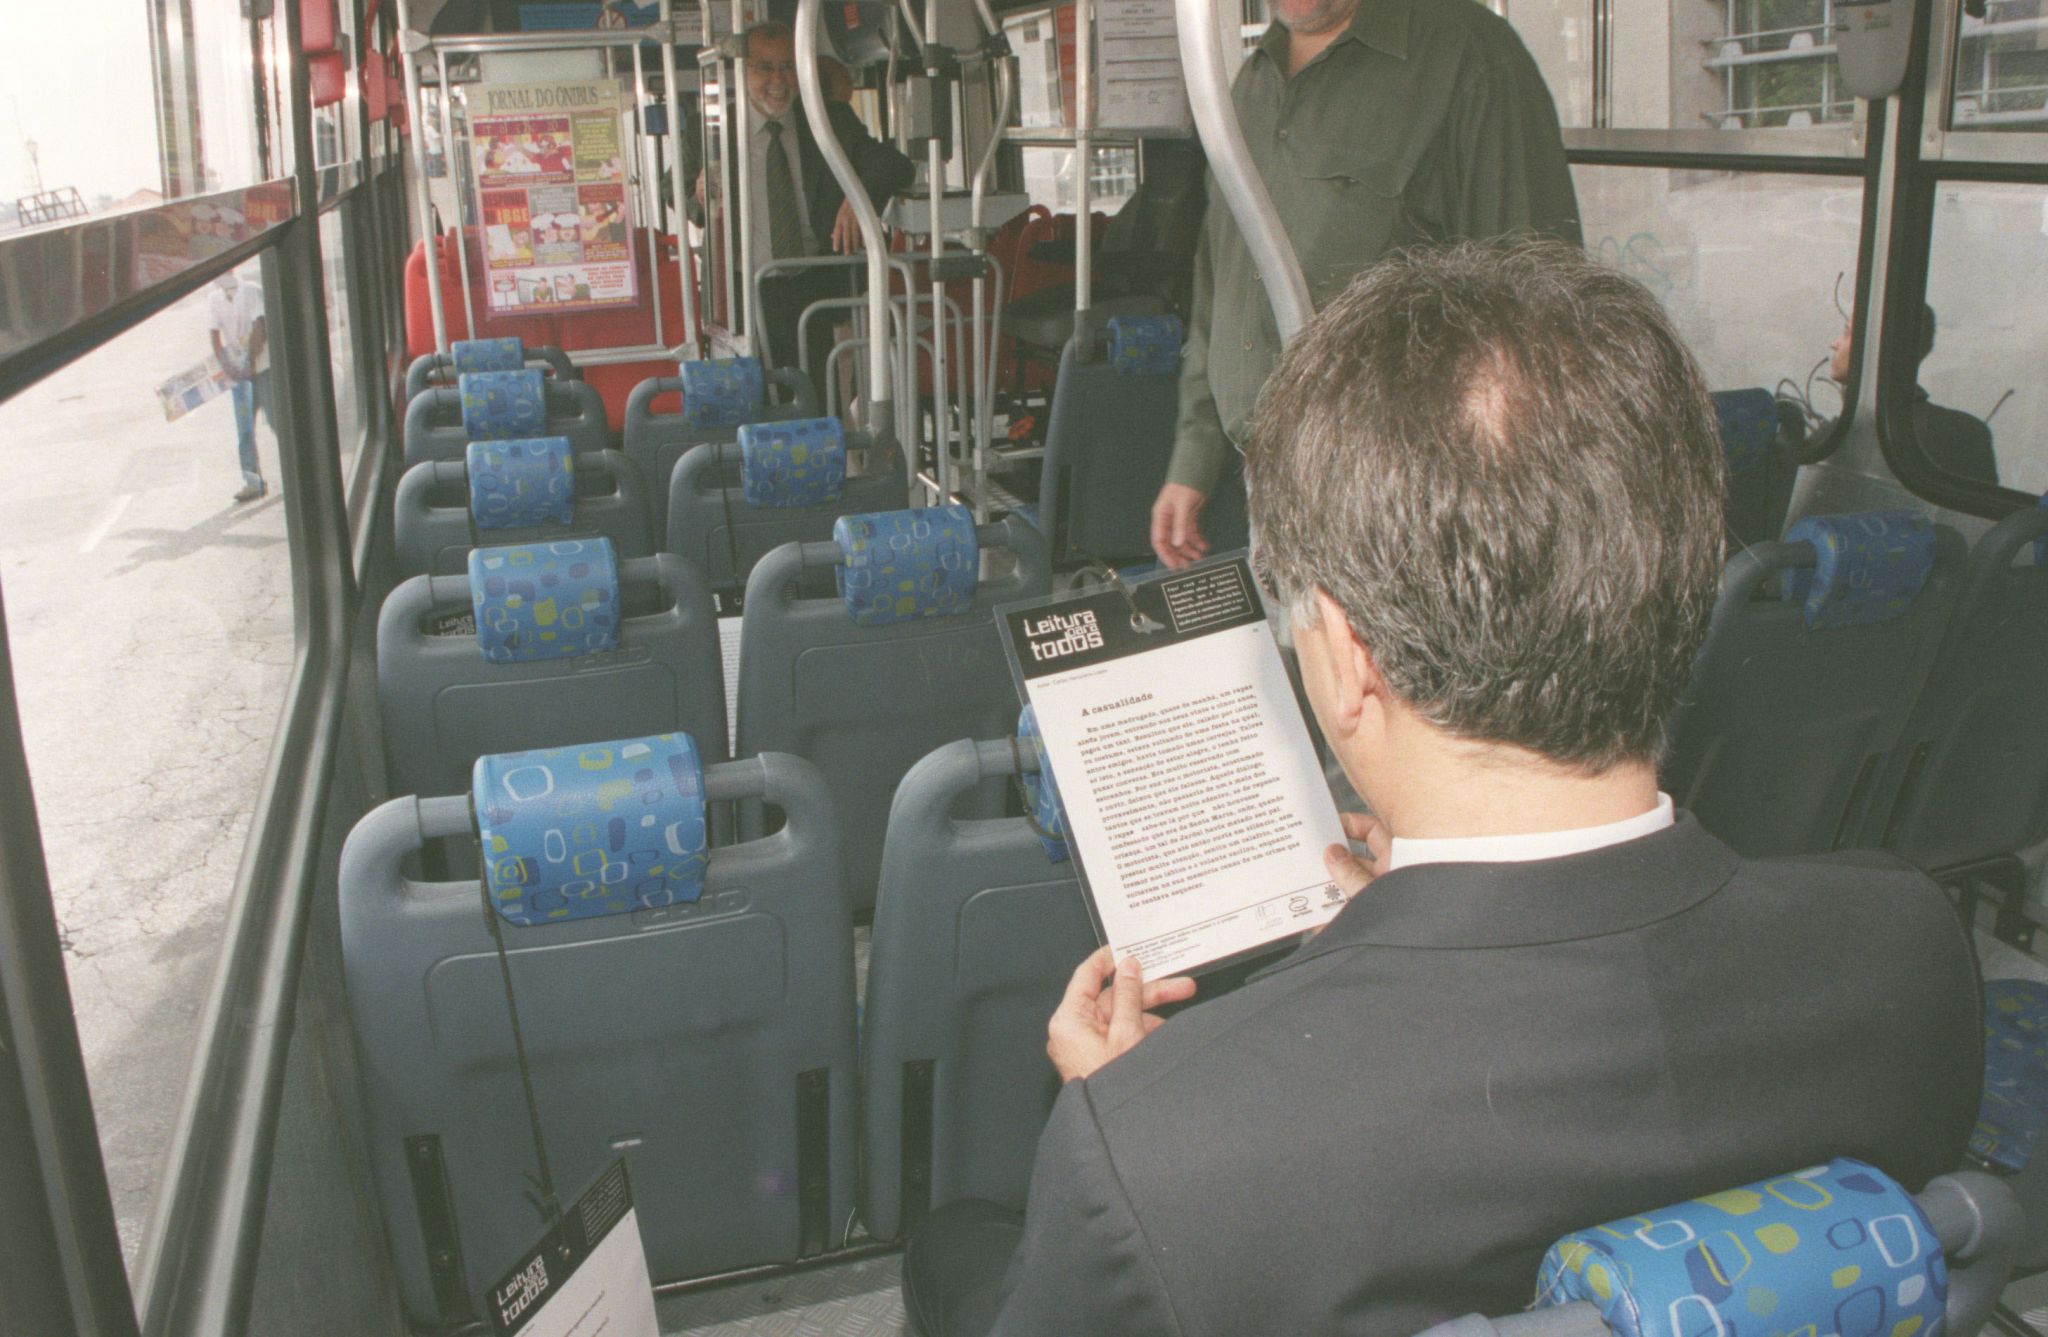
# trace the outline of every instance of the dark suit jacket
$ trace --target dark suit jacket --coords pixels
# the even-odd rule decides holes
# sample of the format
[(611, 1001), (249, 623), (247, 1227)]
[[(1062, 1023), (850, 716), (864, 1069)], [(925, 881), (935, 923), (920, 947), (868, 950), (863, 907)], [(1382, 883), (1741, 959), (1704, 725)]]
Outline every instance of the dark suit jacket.
[(1970, 480), (1996, 485), (1998, 481), (1996, 458), (1992, 433), (1987, 424), (1969, 413), (1937, 405), (1931, 402), (1926, 391), (1916, 387), (1912, 416), (1915, 439), (1930, 460), (1945, 471)]
[[(850, 106), (837, 102), (827, 102), (828, 114), (838, 141), (846, 151), (871, 201), (878, 209), (911, 184), (916, 172), (910, 160), (890, 145), (873, 138)], [(800, 179), (812, 232), (821, 249), (828, 249), (832, 225), (845, 196), (817, 144), (800, 104), (794, 115)], [(691, 183), (690, 205), (692, 222), (703, 223), (700, 207), (695, 203), (694, 184), (698, 169), (696, 135), (686, 135), (685, 179)], [(728, 131), (728, 142), (737, 161), (736, 128)]]
[(1888, 855), (1745, 861), (1683, 814), (1674, 829), (1605, 849), (1536, 863), (1420, 865), (1381, 876), (1310, 943), (1236, 993), (1176, 1016), (1129, 1054), (1061, 1092), (1038, 1151), (1024, 1227), (995, 1331), (1005, 1334), (1411, 1334), (1461, 1312), (1507, 1313), (1529, 1303), (1542, 1250), (1562, 1233), (1846, 1155), (1869, 1159), (1913, 1187), (1959, 1163), (1977, 1108), (1982, 1076), (1978, 981), (1972, 946), (1938, 888)]

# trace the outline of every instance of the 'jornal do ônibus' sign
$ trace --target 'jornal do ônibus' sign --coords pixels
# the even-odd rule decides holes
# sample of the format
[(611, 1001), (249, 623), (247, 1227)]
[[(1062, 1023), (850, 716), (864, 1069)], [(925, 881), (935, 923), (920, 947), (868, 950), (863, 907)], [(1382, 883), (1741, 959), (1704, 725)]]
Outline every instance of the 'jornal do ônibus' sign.
[(469, 94), (469, 142), (476, 208), (483, 241), (489, 311), (494, 314), (539, 314), (634, 305), (637, 297), (631, 242), (633, 226), (622, 141), (620, 89), (615, 81), (591, 81), (477, 85)]

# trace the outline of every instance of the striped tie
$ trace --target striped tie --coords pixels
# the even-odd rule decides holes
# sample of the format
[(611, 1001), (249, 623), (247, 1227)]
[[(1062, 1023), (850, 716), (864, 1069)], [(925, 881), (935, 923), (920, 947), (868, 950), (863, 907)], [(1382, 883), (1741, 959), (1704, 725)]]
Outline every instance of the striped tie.
[(772, 258), (800, 257), (804, 252), (802, 226), (798, 214), (795, 184), (787, 149), (783, 139), (784, 124), (779, 120), (770, 118), (763, 127), (770, 136), (766, 157), (766, 201), (770, 216), (770, 237)]

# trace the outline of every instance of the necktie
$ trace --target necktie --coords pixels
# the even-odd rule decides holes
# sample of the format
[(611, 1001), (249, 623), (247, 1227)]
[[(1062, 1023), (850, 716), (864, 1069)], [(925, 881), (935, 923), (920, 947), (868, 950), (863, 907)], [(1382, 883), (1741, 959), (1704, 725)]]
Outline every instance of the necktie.
[(772, 259), (802, 256), (804, 250), (802, 228), (798, 213), (795, 184), (787, 149), (783, 139), (784, 124), (779, 120), (769, 119), (763, 127), (770, 136), (766, 157), (766, 202), (770, 215), (770, 236)]

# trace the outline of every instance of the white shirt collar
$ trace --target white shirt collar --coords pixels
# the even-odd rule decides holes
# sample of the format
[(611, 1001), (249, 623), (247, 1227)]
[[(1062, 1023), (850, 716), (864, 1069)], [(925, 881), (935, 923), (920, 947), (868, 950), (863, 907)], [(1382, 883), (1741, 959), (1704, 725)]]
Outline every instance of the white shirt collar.
[(1645, 836), (1672, 826), (1676, 816), (1670, 795), (1660, 792), (1655, 807), (1639, 815), (1607, 824), (1564, 830), (1515, 835), (1438, 838), (1392, 838), (1385, 872), (1405, 866), (1443, 862), (1526, 862), (1577, 854)]

